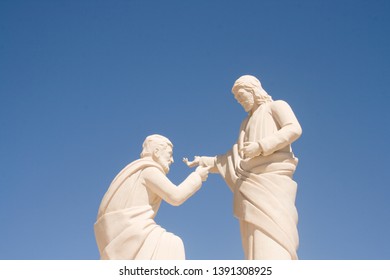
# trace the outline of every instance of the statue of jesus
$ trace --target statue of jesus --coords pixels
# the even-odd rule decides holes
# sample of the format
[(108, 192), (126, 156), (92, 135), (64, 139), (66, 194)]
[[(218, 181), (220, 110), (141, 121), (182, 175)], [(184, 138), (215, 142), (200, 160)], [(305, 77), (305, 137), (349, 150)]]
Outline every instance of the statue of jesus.
[(248, 114), (240, 126), (237, 143), (225, 154), (214, 157), (195, 157), (194, 161), (183, 160), (191, 167), (199, 165), (209, 167), (211, 173), (220, 173), (234, 195), (233, 207), (235, 216), (239, 219), (243, 247), (246, 259), (297, 259), (297, 250), (299, 241), (297, 228), (298, 216), (295, 203), (297, 183), (292, 179), (298, 162), (292, 151), (291, 144), (300, 137), (302, 130), (300, 125), (290, 106), (284, 101), (280, 100), (274, 101), (262, 87), (260, 81), (253, 76), (245, 75), (236, 80), (232, 89), (233, 96)]

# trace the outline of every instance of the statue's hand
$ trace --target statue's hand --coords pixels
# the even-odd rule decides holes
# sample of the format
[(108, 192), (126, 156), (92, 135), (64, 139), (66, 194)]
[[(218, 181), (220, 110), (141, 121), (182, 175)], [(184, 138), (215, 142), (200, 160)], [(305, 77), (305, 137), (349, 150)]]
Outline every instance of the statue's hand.
[(195, 172), (199, 174), (202, 180), (202, 181), (206, 181), (208, 177), (210, 167), (208, 167), (198, 166), (195, 171)]
[(257, 142), (244, 142), (243, 146), (240, 150), (240, 152), (242, 152), (246, 158), (252, 158), (261, 154), (262, 150), (259, 143)]
[(195, 156), (193, 161), (189, 161), (188, 158), (183, 158), (183, 162), (189, 167), (191, 168), (197, 166), (199, 166), (200, 162), (200, 158), (199, 156)]

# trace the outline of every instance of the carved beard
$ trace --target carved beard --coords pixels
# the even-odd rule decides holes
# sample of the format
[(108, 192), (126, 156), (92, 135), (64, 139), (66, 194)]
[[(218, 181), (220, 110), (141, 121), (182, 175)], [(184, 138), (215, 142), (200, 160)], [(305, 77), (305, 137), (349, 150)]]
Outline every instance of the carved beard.
[(168, 175), (169, 169), (170, 171), (170, 166), (167, 164), (161, 164), (163, 169), (166, 175), (167, 173)]
[(159, 158), (157, 161), (158, 163), (163, 169), (166, 175), (168, 173), (170, 169), (170, 165), (171, 164), (167, 163), (162, 162)]
[(250, 103), (247, 102), (243, 103), (242, 107), (243, 107), (246, 112), (252, 111), (250, 110), (253, 108), (253, 104), (248, 104)]

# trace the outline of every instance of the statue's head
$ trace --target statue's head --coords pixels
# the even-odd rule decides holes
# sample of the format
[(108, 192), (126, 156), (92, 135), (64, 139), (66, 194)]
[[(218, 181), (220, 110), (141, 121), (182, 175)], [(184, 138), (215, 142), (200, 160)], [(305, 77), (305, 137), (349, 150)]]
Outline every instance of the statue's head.
[(148, 136), (144, 141), (142, 153), (140, 158), (149, 157), (154, 161), (160, 165), (163, 169), (165, 173), (168, 173), (170, 165), (174, 162), (173, 157), (173, 145), (169, 139), (161, 135), (156, 134)]
[(268, 101), (272, 101), (272, 97), (263, 89), (260, 82), (256, 77), (249, 75), (245, 75), (237, 79), (233, 85), (232, 92), (237, 100), (244, 108), (247, 112), (251, 110), (255, 104), (259, 105)]

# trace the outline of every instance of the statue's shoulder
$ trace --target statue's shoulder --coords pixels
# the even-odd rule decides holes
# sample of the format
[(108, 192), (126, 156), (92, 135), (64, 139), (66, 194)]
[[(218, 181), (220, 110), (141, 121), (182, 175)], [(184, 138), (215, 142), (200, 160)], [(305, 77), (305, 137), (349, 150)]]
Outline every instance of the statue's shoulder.
[(161, 174), (162, 170), (161, 167), (160, 167), (156, 165), (148, 165), (146, 166), (145, 166), (143, 170), (149, 173), (158, 172), (160, 172)]
[(271, 106), (287, 106), (285, 105), (289, 106), (287, 102), (283, 100), (275, 100), (271, 102), (270, 101)]
[(140, 171), (145, 174), (145, 170), (146, 171), (148, 171), (146, 173), (150, 173), (163, 172), (161, 167), (155, 162), (148, 159), (144, 159), (142, 158), (132, 162), (128, 165), (119, 173), (117, 177), (123, 174), (127, 177)]
[(154, 165), (148, 165), (147, 167), (146, 165), (142, 171), (142, 176), (146, 178), (149, 178), (163, 175), (164, 177), (165, 175), (163, 171), (160, 166)]
[(291, 108), (290, 106), (286, 101), (282, 100), (276, 100), (271, 102), (270, 103), (270, 108), (273, 110), (291, 110)]

